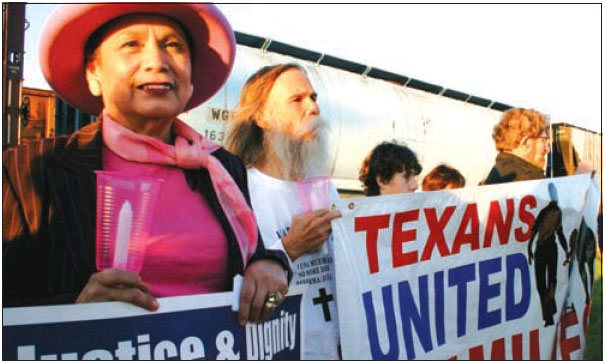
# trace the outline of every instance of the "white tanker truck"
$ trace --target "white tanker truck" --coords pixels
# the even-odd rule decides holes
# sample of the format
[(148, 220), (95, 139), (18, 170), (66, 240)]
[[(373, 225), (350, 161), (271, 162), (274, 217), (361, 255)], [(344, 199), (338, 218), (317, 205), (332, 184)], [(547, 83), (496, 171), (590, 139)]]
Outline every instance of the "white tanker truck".
[[(420, 178), (439, 163), (446, 163), (458, 169), (465, 177), (468, 185), (476, 185), (485, 178), (494, 162), (496, 152), (491, 136), (493, 126), (510, 106), (370, 67), (258, 37), (236, 32), (237, 50), (234, 69), (225, 86), (210, 100), (203, 105), (182, 115), (182, 119), (208, 138), (223, 144), (225, 137), (225, 125), (235, 110), (244, 82), (262, 66), (280, 63), (296, 62), (305, 69), (319, 97), (318, 101), (322, 115), (329, 124), (329, 147), (330, 175), (340, 191), (357, 192), (362, 190), (358, 178), (359, 168), (364, 157), (381, 141), (396, 139), (405, 143), (416, 152), (424, 170)], [(571, 174), (574, 170), (570, 158), (580, 159), (597, 169), (600, 179), (601, 167), (601, 135), (567, 125), (556, 128), (554, 135), (561, 129), (568, 143), (561, 148), (564, 165)]]

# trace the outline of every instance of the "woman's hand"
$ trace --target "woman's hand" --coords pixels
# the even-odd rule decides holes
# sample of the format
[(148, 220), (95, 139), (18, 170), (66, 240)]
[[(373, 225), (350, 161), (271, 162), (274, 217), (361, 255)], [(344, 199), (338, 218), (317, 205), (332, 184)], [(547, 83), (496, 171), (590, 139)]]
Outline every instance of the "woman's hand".
[(243, 283), (240, 298), (238, 317), (238, 322), (242, 327), (248, 322), (261, 322), (267, 320), (272, 313), (274, 312), (275, 308), (268, 308), (265, 304), (267, 296), (280, 292), (283, 298), (288, 293), (287, 274), (283, 267), (275, 261), (267, 259), (263, 259), (252, 263), (245, 271)]
[(337, 210), (331, 211), (327, 209), (322, 209), (305, 214), (294, 216), (289, 230), (287, 234), (282, 240), (285, 250), (292, 261), (294, 261), (303, 254), (314, 250), (326, 241), (331, 231), (331, 220), (341, 217), (341, 213)]
[(111, 301), (119, 301), (128, 302), (154, 312), (159, 308), (159, 304), (155, 298), (148, 294), (149, 290), (149, 286), (141, 280), (139, 276), (134, 272), (116, 269), (109, 269), (96, 273), (91, 276), (88, 282), (78, 297), (76, 303), (100, 302)]

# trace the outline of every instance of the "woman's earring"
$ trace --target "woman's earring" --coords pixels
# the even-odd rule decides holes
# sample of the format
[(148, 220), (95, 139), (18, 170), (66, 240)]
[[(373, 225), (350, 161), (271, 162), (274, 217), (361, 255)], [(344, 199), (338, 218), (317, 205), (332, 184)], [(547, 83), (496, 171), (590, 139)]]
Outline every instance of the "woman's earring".
[(94, 96), (101, 96), (101, 88), (100, 83), (96, 80), (95, 80), (91, 82), (90, 87), (91, 94)]

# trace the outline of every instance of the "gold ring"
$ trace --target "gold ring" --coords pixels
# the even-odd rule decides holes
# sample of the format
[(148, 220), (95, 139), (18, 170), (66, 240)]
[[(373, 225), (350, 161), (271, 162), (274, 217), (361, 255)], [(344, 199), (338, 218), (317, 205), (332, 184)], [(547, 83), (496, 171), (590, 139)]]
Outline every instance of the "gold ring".
[(277, 304), (271, 301), (269, 301), (267, 300), (264, 304), (265, 308), (271, 310), (275, 309), (277, 306)]
[(279, 291), (275, 293), (275, 298), (276, 302), (278, 305), (282, 303), (284, 299), (283, 295)]
[(265, 301), (265, 307), (269, 309), (273, 309), (277, 307), (283, 300), (283, 296), (278, 290), (278, 292), (267, 295), (267, 297)]

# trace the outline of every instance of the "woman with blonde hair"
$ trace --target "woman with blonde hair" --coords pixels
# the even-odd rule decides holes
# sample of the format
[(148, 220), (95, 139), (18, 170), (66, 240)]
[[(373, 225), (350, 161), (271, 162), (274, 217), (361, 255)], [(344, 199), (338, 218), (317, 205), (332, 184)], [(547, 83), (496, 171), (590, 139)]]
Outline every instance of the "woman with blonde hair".
[(499, 123), (494, 127), (492, 136), (498, 153), (495, 164), (483, 184), (490, 184), (539, 179), (544, 178), (544, 168), (546, 161), (546, 156), (550, 151), (550, 141), (546, 119), (542, 114), (534, 110), (515, 108), (504, 113)]

